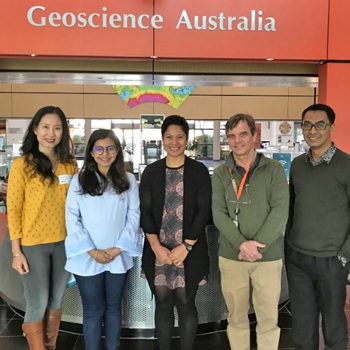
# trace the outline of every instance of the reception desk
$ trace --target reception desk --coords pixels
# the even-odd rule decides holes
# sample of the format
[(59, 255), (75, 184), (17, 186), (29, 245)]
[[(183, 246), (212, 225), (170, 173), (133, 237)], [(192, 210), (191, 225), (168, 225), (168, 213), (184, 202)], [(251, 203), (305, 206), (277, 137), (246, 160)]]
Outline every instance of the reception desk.
[[(140, 278), (141, 264), (141, 258), (135, 259), (135, 266), (129, 273), (124, 295), (122, 311), (123, 315), (123, 328), (128, 329), (155, 329), (154, 318), (155, 304), (146, 280)], [(227, 315), (227, 309), (221, 292), (220, 283), (220, 275), (218, 267), (218, 230), (213, 226), (207, 226), (207, 239), (209, 248), (210, 262), (210, 269), (209, 280), (207, 284), (199, 287), (196, 300), (199, 317), (199, 324), (207, 324), (225, 320)], [(0, 247), (0, 293), (4, 300), (18, 309), (25, 310), (25, 302), (23, 288), (20, 276), (11, 266), (12, 262), (11, 244), (7, 235)], [(64, 296), (62, 320), (75, 323), (82, 323), (82, 305), (78, 289), (76, 285), (67, 288)], [(282, 303), (288, 299), (288, 288), (285, 270), (283, 268), (282, 285), (282, 289), (280, 301)]]

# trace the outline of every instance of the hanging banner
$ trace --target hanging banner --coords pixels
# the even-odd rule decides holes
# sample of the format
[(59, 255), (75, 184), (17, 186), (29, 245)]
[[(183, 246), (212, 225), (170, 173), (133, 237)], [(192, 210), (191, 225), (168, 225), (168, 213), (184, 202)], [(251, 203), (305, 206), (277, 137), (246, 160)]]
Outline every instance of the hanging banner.
[(178, 109), (191, 93), (195, 88), (195, 86), (191, 86), (187, 87), (186, 86), (176, 87), (147, 85), (135, 86), (118, 85), (114, 85), (113, 88), (119, 95), (127, 104), (131, 108), (143, 103), (152, 102), (156, 102), (166, 104), (176, 109)]

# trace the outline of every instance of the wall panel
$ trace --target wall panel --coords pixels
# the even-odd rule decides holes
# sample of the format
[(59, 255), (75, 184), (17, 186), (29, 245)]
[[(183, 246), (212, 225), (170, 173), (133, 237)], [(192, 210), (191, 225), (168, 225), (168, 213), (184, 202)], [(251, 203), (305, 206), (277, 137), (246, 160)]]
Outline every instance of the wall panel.
[(12, 117), (12, 107), (11, 94), (9, 93), (0, 93), (0, 117), (3, 118), (7, 118)]
[(227, 119), (234, 115), (238, 113), (247, 113), (252, 115), (256, 119), (268, 119), (272, 120), (276, 119), (281, 120), (288, 118), (288, 97), (286, 96), (277, 97), (263, 96), (222, 96), (222, 119)]
[(12, 85), (10, 84), (0, 84), (0, 92), (11, 92)]
[(98, 118), (117, 119), (121, 118), (124, 119), (138, 119), (140, 116), (140, 114), (153, 114), (153, 103), (148, 103), (129, 108), (125, 102), (116, 94), (84, 94), (84, 117), (94, 119)]
[(288, 94), (294, 96), (314, 96), (315, 94), (315, 89), (317, 94), (317, 89), (308, 87), (289, 87), (288, 90)]
[(177, 110), (167, 105), (162, 104), (158, 103), (154, 103), (154, 113), (159, 114), (163, 114), (166, 116), (173, 114), (178, 114), (188, 119), (207, 119), (211, 120), (216, 119), (220, 119), (221, 113), (221, 96), (189, 96), (186, 100)]
[(301, 120), (301, 115), (303, 110), (314, 103), (314, 97), (312, 96), (302, 97), (304, 96), (296, 97), (291, 96), (289, 97), (288, 108), (288, 119), (299, 120)]
[[(177, 110), (167, 105), (158, 103), (147, 103), (139, 105), (133, 108), (129, 108), (119, 95), (115, 93), (111, 86), (103, 85), (63, 85), (27, 84), (17, 85), (13, 84), (12, 89), (21, 92), (5, 93), (2, 98), (3, 102), (1, 107), (3, 116), (17, 118), (32, 117), (39, 108), (48, 105), (56, 105), (62, 108), (69, 118), (99, 118), (138, 119), (141, 114), (163, 114), (167, 116), (171, 114), (179, 114), (189, 119), (226, 119), (236, 113), (249, 112), (257, 119), (298, 119), (301, 112), (304, 108), (313, 103), (315, 90), (311, 88), (259, 87), (197, 87), (194, 92)], [(11, 85), (7, 84), (0, 84), (0, 96), (2, 90), (11, 90)]]
[(83, 85), (83, 92), (86, 93), (91, 93), (100, 94), (98, 93), (105, 94), (116, 94), (116, 93), (111, 85), (99, 85), (85, 84), (87, 85)]
[(22, 118), (33, 117), (36, 112), (41, 108), (45, 106), (51, 105), (60, 107), (64, 112), (68, 118), (84, 118), (83, 107), (83, 94), (50, 94), (28, 93), (12, 93), (13, 111), (13, 118)]
[(265, 96), (266, 95), (277, 96), (284, 95), (288, 95), (288, 88), (286, 87), (222, 87), (222, 94), (225, 95), (261, 95)]
[(12, 84), (12, 92), (21, 92), (42, 93), (83, 93), (83, 85), (81, 84)]

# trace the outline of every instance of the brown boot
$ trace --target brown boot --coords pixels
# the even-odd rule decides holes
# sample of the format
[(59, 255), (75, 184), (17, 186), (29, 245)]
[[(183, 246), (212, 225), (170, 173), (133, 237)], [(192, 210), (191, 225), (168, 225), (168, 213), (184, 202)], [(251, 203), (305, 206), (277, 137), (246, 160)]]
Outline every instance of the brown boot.
[(43, 327), (43, 320), (38, 321), (30, 323), (23, 323), (22, 325), (22, 329), (29, 345), (30, 350), (45, 350), (44, 346)]
[(47, 310), (46, 313), (44, 328), (44, 335), (45, 349), (48, 350), (55, 350), (56, 348), (56, 344), (61, 318), (62, 312), (61, 308), (57, 310)]

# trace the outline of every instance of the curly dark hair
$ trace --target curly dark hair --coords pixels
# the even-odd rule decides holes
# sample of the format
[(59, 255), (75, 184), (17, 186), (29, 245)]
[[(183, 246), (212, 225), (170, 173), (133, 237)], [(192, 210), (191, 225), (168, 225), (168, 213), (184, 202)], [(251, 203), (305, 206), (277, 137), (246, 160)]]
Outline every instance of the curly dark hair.
[[(100, 129), (94, 131), (91, 135), (88, 142), (85, 153), (85, 157), (83, 166), (79, 174), (79, 182), (81, 186), (80, 194), (89, 194), (93, 196), (101, 196), (110, 184), (112, 186), (116, 193), (120, 194), (129, 189), (130, 184), (127, 175), (120, 141), (112, 130), (104, 129)], [(108, 170), (107, 177), (100, 172), (96, 162), (92, 156), (92, 150), (97, 140), (106, 139), (107, 138), (111, 139), (117, 148), (117, 157)]]
[(39, 143), (35, 131), (43, 117), (48, 114), (56, 114), (60, 119), (62, 123), (62, 138), (59, 144), (55, 146), (55, 152), (61, 163), (66, 163), (75, 164), (75, 158), (72, 153), (73, 143), (69, 133), (68, 125), (66, 117), (62, 110), (58, 107), (52, 106), (45, 106), (38, 110), (32, 119), (29, 125), (23, 140), (23, 144), (21, 148), (21, 152), (25, 157), (25, 161), (27, 165), (25, 170), (31, 173), (31, 177), (35, 177), (38, 173), (40, 175), (43, 182), (47, 179), (53, 184), (57, 178), (53, 172), (51, 160), (46, 155), (39, 150)]

